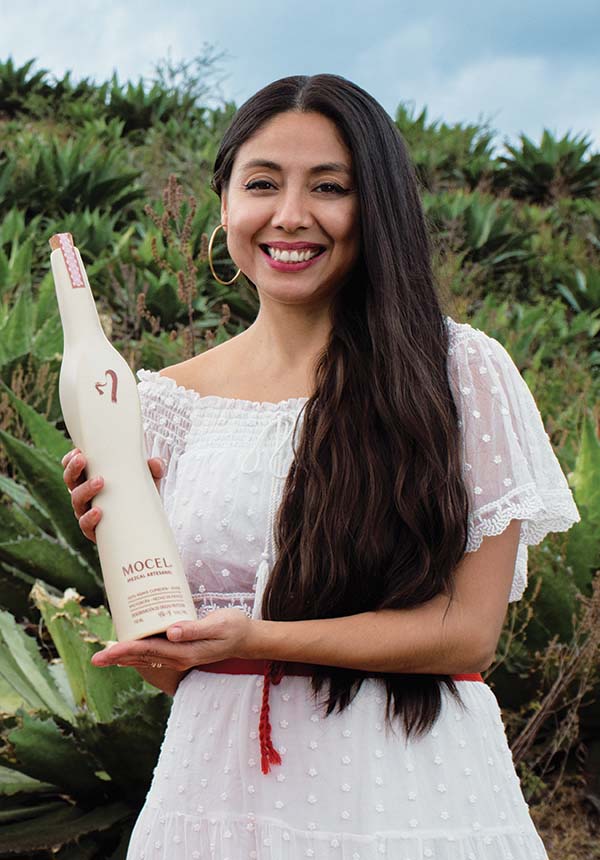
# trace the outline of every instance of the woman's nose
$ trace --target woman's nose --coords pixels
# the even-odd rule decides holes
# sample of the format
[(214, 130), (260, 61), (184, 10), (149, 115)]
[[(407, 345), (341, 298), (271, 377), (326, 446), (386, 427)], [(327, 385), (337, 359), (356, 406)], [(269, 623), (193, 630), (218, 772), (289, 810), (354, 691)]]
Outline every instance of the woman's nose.
[(313, 219), (310, 209), (309, 201), (304, 193), (290, 188), (277, 196), (276, 207), (272, 219), (272, 225), (275, 227), (280, 227), (284, 229), (288, 232), (293, 232), (301, 227), (309, 227), (312, 223)]

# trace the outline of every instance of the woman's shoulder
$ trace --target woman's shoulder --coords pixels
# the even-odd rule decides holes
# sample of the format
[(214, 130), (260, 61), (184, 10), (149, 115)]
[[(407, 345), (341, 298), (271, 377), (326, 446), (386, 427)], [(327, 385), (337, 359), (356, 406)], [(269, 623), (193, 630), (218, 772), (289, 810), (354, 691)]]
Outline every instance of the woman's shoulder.
[(177, 388), (195, 392), (201, 396), (212, 393), (209, 387), (219, 384), (219, 378), (228, 359), (233, 339), (201, 352), (186, 360), (163, 368), (158, 374), (161, 379), (165, 378), (173, 381)]
[(223, 370), (227, 363), (228, 352), (227, 347), (230, 341), (195, 355), (189, 359), (168, 366), (160, 370), (141, 369), (137, 371), (141, 392), (152, 394), (170, 405), (174, 398), (181, 404), (191, 406), (195, 401), (218, 391)]
[(467, 322), (460, 322), (448, 315), (445, 318), (448, 335), (449, 350), (451, 354), (458, 344), (468, 340), (475, 340), (481, 343), (490, 339), (486, 333)]
[(458, 322), (449, 316), (445, 317), (448, 335), (448, 364), (451, 371), (461, 364), (480, 366), (491, 363), (500, 368), (516, 371), (515, 367), (509, 353), (501, 342), (484, 331), (467, 322)]

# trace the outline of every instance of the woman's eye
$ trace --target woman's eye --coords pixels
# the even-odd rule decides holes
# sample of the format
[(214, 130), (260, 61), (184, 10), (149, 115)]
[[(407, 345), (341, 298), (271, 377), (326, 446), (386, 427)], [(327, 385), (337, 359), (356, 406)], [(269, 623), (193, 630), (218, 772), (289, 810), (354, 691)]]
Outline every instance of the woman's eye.
[(327, 193), (336, 193), (341, 194), (345, 193), (345, 189), (335, 183), (331, 182), (324, 182), (317, 186), (317, 190), (322, 189), (322, 192)]
[[(315, 190), (320, 193), (331, 194), (343, 194), (347, 193), (346, 190), (336, 183), (332, 182), (324, 182), (316, 186)], [(268, 180), (258, 179), (244, 183), (243, 187), (247, 190), (275, 190), (274, 184)]]
[(254, 180), (244, 184), (244, 188), (247, 190), (268, 190), (274, 187), (270, 181), (264, 180)]

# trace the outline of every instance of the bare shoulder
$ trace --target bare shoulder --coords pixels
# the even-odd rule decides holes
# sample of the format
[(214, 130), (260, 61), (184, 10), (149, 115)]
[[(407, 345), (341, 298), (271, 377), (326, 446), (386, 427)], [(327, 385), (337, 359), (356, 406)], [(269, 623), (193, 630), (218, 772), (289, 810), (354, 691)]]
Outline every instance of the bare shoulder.
[(239, 355), (239, 345), (237, 341), (238, 335), (229, 340), (200, 353), (185, 361), (166, 367), (160, 371), (160, 375), (173, 379), (176, 384), (196, 391), (202, 395), (219, 393), (228, 376), (236, 355)]
[(313, 389), (312, 368), (304, 364), (285, 375), (255, 359), (253, 341), (246, 330), (226, 341), (183, 362), (169, 366), (161, 371), (160, 375), (173, 379), (177, 385), (193, 390), (203, 396), (216, 396), (262, 402), (266, 401), (276, 403), (289, 398), (309, 396)]

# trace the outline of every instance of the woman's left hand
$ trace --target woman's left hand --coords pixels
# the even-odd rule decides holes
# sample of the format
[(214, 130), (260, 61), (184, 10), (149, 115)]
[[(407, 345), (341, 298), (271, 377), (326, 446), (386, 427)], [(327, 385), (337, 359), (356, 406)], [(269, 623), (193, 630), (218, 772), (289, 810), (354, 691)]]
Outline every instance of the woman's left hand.
[(166, 632), (167, 638), (154, 636), (143, 639), (119, 642), (93, 655), (92, 662), (95, 666), (102, 667), (113, 665), (150, 668), (158, 664), (162, 667), (184, 672), (196, 666), (232, 658), (248, 658), (247, 649), (253, 620), (242, 610), (233, 608), (213, 610), (201, 620), (174, 623)]

